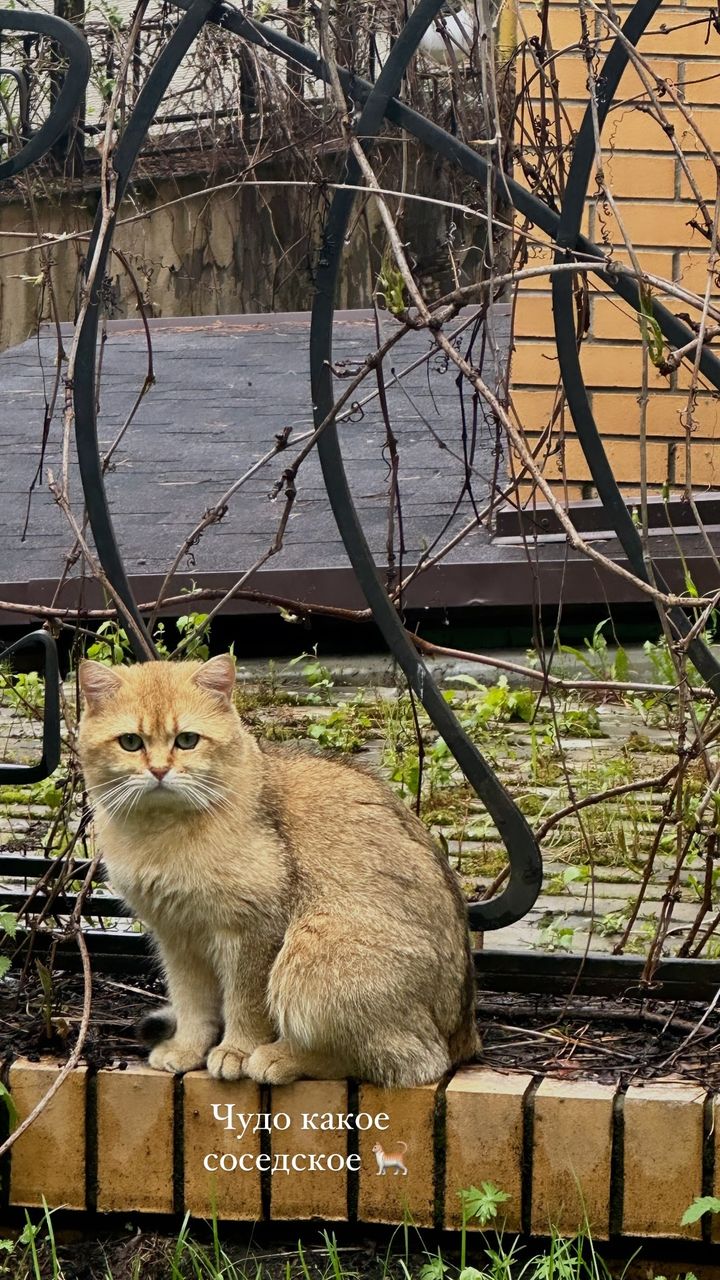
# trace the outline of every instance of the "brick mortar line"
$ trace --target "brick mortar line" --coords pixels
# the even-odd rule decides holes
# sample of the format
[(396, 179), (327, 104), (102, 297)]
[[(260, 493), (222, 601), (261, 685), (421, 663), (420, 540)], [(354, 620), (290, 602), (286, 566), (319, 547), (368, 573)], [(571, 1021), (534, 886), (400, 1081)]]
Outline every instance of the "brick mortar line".
[[(358, 1223), (358, 1211), (360, 1188), (360, 1172), (358, 1168), (347, 1169), (346, 1197), (348, 1223)], [(360, 1086), (358, 1081), (354, 1079), (348, 1079), (347, 1086), (347, 1108), (349, 1114), (357, 1114), (359, 1106), (359, 1094)], [(359, 1155), (359, 1133), (356, 1127), (348, 1131), (347, 1140), (347, 1155)]]
[(535, 1118), (535, 1097), (544, 1077), (537, 1075), (532, 1080), (523, 1096), (522, 1107), (521, 1194), (520, 1216), (522, 1233), (527, 1236), (532, 1235), (532, 1202)]
[(173, 1194), (173, 1209), (175, 1213), (182, 1214), (185, 1210), (185, 1134), (184, 1111), (185, 1104), (184, 1085), (184, 1075), (174, 1077), (172, 1103), (173, 1107), (172, 1126), (172, 1172)]
[[(701, 1188), (701, 1196), (713, 1196), (715, 1192), (715, 1178), (716, 1170), (714, 1129), (716, 1096), (713, 1092), (708, 1092), (705, 1097), (703, 1107), (702, 1183)], [(704, 1244), (708, 1245), (712, 1244), (712, 1214), (705, 1214), (701, 1220), (702, 1238)]]
[(620, 1086), (613, 1098), (611, 1132), (611, 1148), (609, 1206), (609, 1240), (622, 1237), (624, 1189), (624, 1137), (625, 1133), (624, 1106), (627, 1086)]
[(97, 1212), (99, 1151), (98, 1136), (98, 1083), (97, 1070), (88, 1063), (85, 1084), (85, 1198), (87, 1211)]
[[(272, 1154), (272, 1136), (270, 1130), (260, 1129), (260, 1150), (262, 1155), (266, 1155), (269, 1159), (265, 1162), (268, 1167), (260, 1170), (261, 1214), (262, 1221), (267, 1222), (272, 1221), (272, 1176), (270, 1167)], [(260, 1086), (260, 1094), (259, 1113), (272, 1114), (272, 1093), (270, 1085), (264, 1084)]]
[(434, 1199), (433, 1216), (435, 1229), (444, 1229), (447, 1164), (447, 1105), (446, 1094), (447, 1088), (455, 1073), (452, 1069), (439, 1083), (436, 1091), (433, 1120), (433, 1191)]

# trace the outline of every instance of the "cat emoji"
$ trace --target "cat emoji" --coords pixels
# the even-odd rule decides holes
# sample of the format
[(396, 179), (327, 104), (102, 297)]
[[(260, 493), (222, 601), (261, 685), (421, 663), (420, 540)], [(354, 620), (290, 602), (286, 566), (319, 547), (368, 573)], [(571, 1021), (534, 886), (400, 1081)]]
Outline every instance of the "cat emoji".
[(403, 1150), (396, 1150), (385, 1152), (380, 1142), (376, 1142), (372, 1149), (378, 1163), (378, 1175), (385, 1175), (388, 1168), (394, 1168), (396, 1176), (401, 1173), (407, 1177), (408, 1171), (404, 1161), (407, 1144), (401, 1141), (396, 1145)]

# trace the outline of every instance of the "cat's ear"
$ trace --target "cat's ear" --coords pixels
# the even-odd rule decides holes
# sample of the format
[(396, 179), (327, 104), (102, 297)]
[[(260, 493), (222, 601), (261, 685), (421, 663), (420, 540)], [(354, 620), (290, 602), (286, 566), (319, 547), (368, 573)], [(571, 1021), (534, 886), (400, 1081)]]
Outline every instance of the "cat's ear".
[(210, 659), (205, 662), (193, 678), (196, 684), (203, 690), (219, 696), (227, 706), (231, 706), (236, 676), (234, 660), (230, 654), (223, 654)]
[(112, 668), (93, 660), (85, 659), (79, 664), (78, 673), (80, 688), (84, 696), (88, 710), (92, 712), (101, 708), (105, 702), (117, 692), (122, 682), (120, 676)]

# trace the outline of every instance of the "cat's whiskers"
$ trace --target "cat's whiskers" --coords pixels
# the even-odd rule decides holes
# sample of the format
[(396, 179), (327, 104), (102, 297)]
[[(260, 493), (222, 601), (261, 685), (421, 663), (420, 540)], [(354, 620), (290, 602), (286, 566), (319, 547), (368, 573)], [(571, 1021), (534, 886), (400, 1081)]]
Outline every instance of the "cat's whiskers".
[(223, 809), (229, 810), (231, 806), (227, 793), (215, 780), (196, 774), (179, 776), (176, 783), (177, 789), (197, 808), (205, 812)]
[(231, 799), (226, 787), (213, 778), (209, 777), (204, 777), (199, 780), (201, 788), (206, 794), (214, 799), (219, 807), (232, 808)]
[(182, 785), (177, 792), (196, 809), (206, 812), (210, 812), (214, 805), (213, 799), (205, 794), (202, 790), (191, 783)]
[[(94, 802), (100, 805), (110, 817), (114, 817), (124, 809), (133, 807), (135, 801), (141, 797), (145, 790), (145, 786), (143, 780), (135, 775), (126, 776), (115, 782), (101, 785), (107, 789), (101, 793)], [(127, 800), (131, 800), (131, 806), (127, 806)]]
[(203, 812), (230, 811), (232, 806), (226, 789), (214, 775), (206, 776), (195, 774), (176, 774), (161, 789), (145, 773), (128, 775), (100, 783), (88, 788), (93, 807), (100, 806), (111, 819), (122, 815), (127, 817), (137, 809), (144, 797), (156, 795), (160, 790), (163, 795), (173, 795), (179, 799), (184, 799), (195, 809)]
[(207, 787), (201, 779), (188, 779), (183, 781), (179, 788), (182, 793), (188, 796), (192, 800), (202, 803), (201, 807), (209, 808), (212, 804), (221, 800), (221, 794)]
[(145, 789), (137, 788), (136, 794), (131, 799), (125, 814), (129, 815), (139, 802), (145, 793)]
[(128, 787), (128, 779), (125, 778), (111, 783), (106, 783), (92, 789), (99, 794), (89, 796), (93, 806), (101, 805), (105, 807), (112, 803), (114, 799), (125, 791)]
[(115, 779), (103, 782), (86, 787), (87, 793), (98, 792), (111, 791), (119, 786), (127, 784), (128, 779), (128, 775), (124, 775), (121, 779)]
[(130, 809), (138, 794), (133, 791), (128, 791), (113, 800), (112, 804), (104, 807), (106, 812), (109, 817), (114, 818), (120, 814), (129, 812)]

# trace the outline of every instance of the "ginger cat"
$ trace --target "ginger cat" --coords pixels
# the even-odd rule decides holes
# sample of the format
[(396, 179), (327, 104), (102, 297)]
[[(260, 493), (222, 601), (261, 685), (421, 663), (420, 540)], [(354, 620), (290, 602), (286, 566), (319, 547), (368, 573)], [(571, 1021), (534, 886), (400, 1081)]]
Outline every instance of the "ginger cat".
[(340, 760), (301, 749), (258, 742), (243, 726), (232, 702), (236, 671), (231, 656), (223, 655), (204, 662), (149, 662), (125, 669), (84, 660), (78, 673), (85, 704), (79, 731), (79, 755), (94, 810), (97, 839), (113, 885), (153, 932), (166, 975), (172, 1010), (149, 1060), (153, 1068), (181, 1073), (206, 1065), (213, 1077), (282, 1084), (301, 1077), (340, 1078), (349, 1075), (384, 1086), (409, 1086), (437, 1081), (452, 1065), (472, 1058), (479, 1047), (474, 1018), (474, 980), (464, 902), (452, 870), (419, 821), (379, 778)]
[(373, 1145), (372, 1150), (376, 1157), (378, 1168), (378, 1175), (385, 1175), (389, 1167), (395, 1170), (395, 1176), (402, 1174), (407, 1177), (408, 1171), (405, 1161), (405, 1155), (408, 1145), (404, 1142), (399, 1142), (396, 1149), (386, 1152), (379, 1141)]

